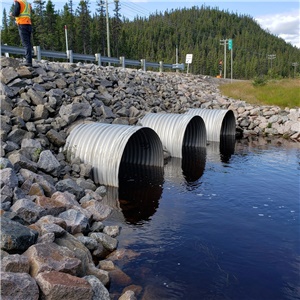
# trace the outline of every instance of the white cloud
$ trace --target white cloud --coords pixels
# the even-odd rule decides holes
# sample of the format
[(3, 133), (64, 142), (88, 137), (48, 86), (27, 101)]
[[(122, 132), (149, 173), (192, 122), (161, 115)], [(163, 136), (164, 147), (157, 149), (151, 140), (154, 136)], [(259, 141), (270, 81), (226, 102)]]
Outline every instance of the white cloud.
[(283, 39), (287, 42), (291, 43), (291, 44), (300, 48), (300, 16), (299, 11), (295, 11), (291, 12), (285, 12), (278, 14), (274, 14), (264, 15), (256, 17), (256, 21), (260, 24), (263, 29), (267, 29), (273, 34)]

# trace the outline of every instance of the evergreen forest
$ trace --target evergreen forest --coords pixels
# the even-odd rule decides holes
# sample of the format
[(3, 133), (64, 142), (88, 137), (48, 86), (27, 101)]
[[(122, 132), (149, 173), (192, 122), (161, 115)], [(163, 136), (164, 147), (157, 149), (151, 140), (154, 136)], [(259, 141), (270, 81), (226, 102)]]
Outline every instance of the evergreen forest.
[[(217, 76), (219, 72), (219, 61), (224, 60), (225, 52), (224, 40), (232, 39), (233, 43), (232, 52), (226, 47), (226, 77), (231, 78), (231, 55), (233, 59), (233, 78), (240, 79), (250, 79), (266, 75), (273, 78), (278, 78), (299, 76), (299, 66), (297, 70), (295, 64), (300, 65), (300, 49), (286, 42), (282, 39), (261, 28), (251, 16), (232, 13), (207, 6), (178, 9), (162, 12), (157, 12), (146, 17), (136, 16), (132, 21), (122, 16), (122, 5), (121, 1), (114, 0), (114, 13), (106, 17), (106, 11), (105, 0), (97, 0), (94, 11), (91, 11), (90, 0), (81, 0), (76, 8), (72, 0), (68, 0), (62, 10), (56, 10), (52, 1), (34, 0), (32, 4), (33, 45), (39, 45), (42, 49), (56, 51), (66, 51), (66, 45), (65, 24), (67, 28), (68, 49), (72, 49), (74, 53), (91, 54), (99, 53), (103, 56), (119, 57), (124, 56), (129, 59), (139, 60), (143, 58), (151, 62), (175, 63), (177, 58), (179, 63), (185, 63), (186, 54), (193, 54), (193, 60), (189, 67), (189, 73)], [(4, 9), (3, 14), (1, 33), (1, 43), (13, 46), (21, 46), (18, 30), (13, 18), (9, 17), (9, 12)], [(109, 52), (107, 45), (107, 19), (109, 20), (110, 44)]]

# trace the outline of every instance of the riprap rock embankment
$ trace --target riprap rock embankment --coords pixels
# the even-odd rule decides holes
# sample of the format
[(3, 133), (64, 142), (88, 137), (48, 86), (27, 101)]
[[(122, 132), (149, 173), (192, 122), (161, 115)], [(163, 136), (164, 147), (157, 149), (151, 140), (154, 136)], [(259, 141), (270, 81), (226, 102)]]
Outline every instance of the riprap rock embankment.
[[(3, 299), (8, 296), (23, 299), (61, 299), (65, 296), (69, 299), (133, 299), (142, 289), (131, 285), (131, 280), (113, 262), (123, 257), (134, 257), (136, 253), (117, 250), (118, 241), (117, 237), (120, 232), (119, 226), (106, 226), (102, 223), (110, 214), (112, 208), (104, 203), (106, 188), (95, 184), (91, 177), (92, 165), (84, 164), (78, 159), (67, 162), (64, 152), (59, 151), (64, 145), (71, 126), (83, 120), (100, 122), (135, 125), (147, 112), (185, 113), (189, 108), (232, 109), (236, 117), (238, 131), (244, 135), (281, 135), (300, 142), (299, 109), (281, 109), (277, 107), (256, 106), (222, 96), (214, 80), (205, 77), (173, 73), (142, 72), (137, 70), (108, 67), (100, 67), (90, 64), (79, 64), (56, 63), (44, 61), (36, 63), (33, 70), (20, 66), (18, 60), (7, 58), (1, 58), (1, 161), (1, 243), (2, 247), (1, 280), (1, 295)], [(109, 295), (107, 288), (111, 279), (128, 288), (121, 295)], [(100, 262), (95, 264), (95, 258)]]

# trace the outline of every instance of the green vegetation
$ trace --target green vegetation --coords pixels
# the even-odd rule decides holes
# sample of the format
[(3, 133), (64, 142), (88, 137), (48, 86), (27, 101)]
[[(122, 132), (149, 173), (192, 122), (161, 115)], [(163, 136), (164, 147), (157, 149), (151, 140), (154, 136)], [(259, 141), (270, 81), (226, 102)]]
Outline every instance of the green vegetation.
[(267, 81), (262, 85), (255, 85), (250, 81), (235, 81), (232, 83), (220, 85), (220, 90), (222, 94), (235, 99), (240, 99), (249, 103), (263, 105), (276, 105), (282, 108), (289, 107), (289, 108), (300, 107), (300, 79), (283, 79), (281, 80), (271, 80)]
[[(124, 56), (128, 58), (138, 60), (143, 58), (152, 62), (176, 63), (176, 45), (178, 49), (179, 62), (185, 62), (186, 54), (193, 54), (193, 63), (189, 66), (190, 73), (197, 74), (209, 75), (214, 77), (218, 75), (218, 64), (220, 60), (224, 60), (224, 46), (220, 46), (220, 40), (227, 39), (233, 39), (233, 62), (234, 78), (241, 79), (251, 79), (272, 73), (272, 78), (299, 77), (299, 67), (296, 71), (291, 64), (295, 62), (300, 62), (300, 50), (280, 38), (261, 28), (257, 22), (250, 16), (224, 11), (204, 5), (200, 7), (196, 6), (189, 9), (179, 9), (155, 13), (146, 18), (137, 17), (132, 21), (125, 18), (121, 19), (122, 5), (121, 1), (115, 1), (114, 15), (110, 15), (111, 57), (117, 57)], [(66, 51), (66, 46), (64, 25), (68, 26), (68, 49), (72, 49), (74, 53), (91, 54), (100, 53), (104, 56), (108, 56), (106, 33), (106, 23), (105, 0), (96, 1), (96, 11), (90, 12), (90, 0), (81, 0), (75, 9), (73, 0), (68, 0), (62, 11), (55, 10), (54, 4), (50, 1), (33, 1), (33, 44), (38, 45), (43, 49), (59, 51)], [(3, 20), (1, 36), (3, 44), (15, 46), (20, 46), (20, 39), (13, 19), (8, 17), (9, 13), (3, 10)], [(226, 78), (230, 77), (230, 51), (227, 49), (227, 59), (228, 65)], [(271, 55), (276, 55), (272, 62), (267, 58)]]

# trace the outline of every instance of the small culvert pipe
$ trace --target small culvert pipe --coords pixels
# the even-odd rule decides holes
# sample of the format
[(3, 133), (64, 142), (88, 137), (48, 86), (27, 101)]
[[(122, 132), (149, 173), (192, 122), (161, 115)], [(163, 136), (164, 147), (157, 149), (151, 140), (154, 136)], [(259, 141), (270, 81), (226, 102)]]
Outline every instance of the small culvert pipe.
[(221, 137), (228, 136), (235, 136), (236, 132), (236, 120), (234, 114), (232, 110), (220, 109), (189, 109), (186, 114), (192, 115), (196, 115), (201, 116), (204, 121), (206, 127), (207, 135), (207, 141), (214, 141), (219, 142)]
[(150, 166), (163, 167), (164, 163), (163, 158), (163, 148), (160, 139), (153, 129), (145, 127), (114, 124), (94, 123), (76, 125), (70, 133), (68, 137), (64, 148), (69, 158), (80, 158), (82, 162), (93, 165), (93, 178), (96, 183), (118, 187), (119, 184), (118, 179), (119, 171), (121, 163), (140, 164)]
[(147, 113), (139, 122), (144, 126), (150, 127), (157, 133), (161, 140), (164, 147), (169, 151), (171, 156), (175, 157), (182, 158), (182, 151), (183, 147), (206, 147), (206, 131), (205, 124), (203, 120), (200, 116), (195, 116), (186, 114), (182, 114), (162, 113), (161, 114), (155, 113)]

